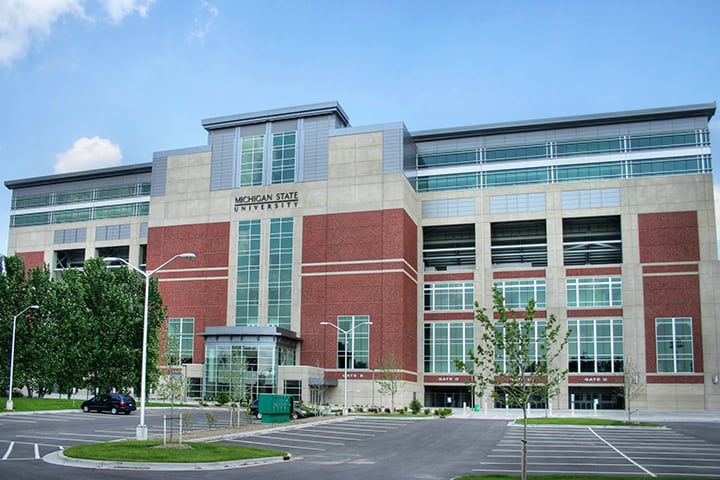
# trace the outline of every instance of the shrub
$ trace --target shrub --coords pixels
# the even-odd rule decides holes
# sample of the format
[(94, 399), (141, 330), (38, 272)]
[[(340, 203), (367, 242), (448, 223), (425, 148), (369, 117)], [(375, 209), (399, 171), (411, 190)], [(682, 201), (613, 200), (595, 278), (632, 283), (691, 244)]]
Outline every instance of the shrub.
[(424, 411), (424, 413), (426, 416), (431, 414), (431, 409), (429, 408), (425, 408)]
[(409, 408), (412, 412), (413, 414), (417, 415), (420, 411), (422, 407), (422, 405), (420, 401), (416, 398), (414, 398), (410, 403)]
[(217, 406), (222, 406), (228, 403), (230, 400), (228, 393), (223, 391), (219, 393), (216, 399)]

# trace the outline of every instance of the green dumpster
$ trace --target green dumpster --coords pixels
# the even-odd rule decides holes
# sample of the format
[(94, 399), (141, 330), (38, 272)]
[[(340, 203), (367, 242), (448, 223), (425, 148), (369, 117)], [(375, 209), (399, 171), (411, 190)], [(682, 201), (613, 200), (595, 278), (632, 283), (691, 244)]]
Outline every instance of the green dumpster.
[(289, 422), (293, 407), (293, 399), (291, 395), (267, 394), (259, 394), (258, 410), (261, 415), (261, 419), (262, 423), (276, 423)]

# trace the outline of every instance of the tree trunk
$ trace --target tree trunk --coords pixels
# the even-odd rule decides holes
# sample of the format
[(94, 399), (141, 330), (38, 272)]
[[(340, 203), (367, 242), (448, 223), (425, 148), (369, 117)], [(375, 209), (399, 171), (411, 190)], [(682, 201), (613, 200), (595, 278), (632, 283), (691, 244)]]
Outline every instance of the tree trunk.
[(522, 408), (523, 414), (523, 436), (521, 442), (521, 480), (527, 480), (527, 431), (528, 425), (527, 420), (527, 404), (523, 404)]

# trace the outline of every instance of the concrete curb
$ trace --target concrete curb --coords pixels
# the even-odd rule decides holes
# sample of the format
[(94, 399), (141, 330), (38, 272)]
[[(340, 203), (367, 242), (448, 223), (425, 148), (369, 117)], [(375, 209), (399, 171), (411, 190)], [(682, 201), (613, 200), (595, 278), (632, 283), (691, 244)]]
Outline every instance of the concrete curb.
[(72, 467), (98, 469), (132, 470), (177, 471), (220, 470), (234, 469), (243, 467), (279, 463), (290, 459), (289, 455), (282, 457), (271, 457), (255, 459), (232, 461), (197, 463), (133, 462), (105, 461), (97, 461), (73, 458), (65, 456), (62, 451), (57, 451), (46, 455), (42, 458), (46, 462), (55, 465)]

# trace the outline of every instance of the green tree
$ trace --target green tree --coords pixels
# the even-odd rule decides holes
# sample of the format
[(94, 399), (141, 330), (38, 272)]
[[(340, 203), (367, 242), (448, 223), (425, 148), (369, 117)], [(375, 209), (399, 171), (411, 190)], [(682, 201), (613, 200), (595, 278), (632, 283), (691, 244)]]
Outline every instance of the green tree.
[(470, 362), (456, 361), (458, 368), (472, 376), (476, 385), (475, 392), (483, 392), (490, 387), (495, 398), (501, 397), (507, 402), (522, 409), (523, 417), (523, 437), (521, 441), (521, 480), (527, 480), (527, 425), (528, 405), (532, 398), (541, 397), (547, 399), (548, 393), (553, 391), (567, 375), (567, 370), (560, 367), (560, 354), (568, 342), (569, 332), (562, 333), (561, 326), (555, 315), (551, 315), (545, 320), (535, 320), (535, 302), (532, 298), (521, 315), (505, 308), (505, 300), (499, 289), (493, 288), (493, 309), (496, 315), (490, 314), (475, 301), (475, 320), (480, 324), (481, 338), (474, 351), (469, 352)]
[[(34, 305), (34, 299), (28, 287), (24, 261), (19, 256), (4, 257), (4, 270), (0, 277), (0, 354), (5, 361), (0, 362), (0, 384), (3, 392), (7, 392), (9, 377), (9, 363), (11, 344), (13, 317), (30, 305)], [(16, 354), (14, 369), (13, 389), (20, 389), (23, 385), (16, 373), (22, 374), (23, 368), (21, 364), (23, 342), (31, 340), (20, 336), (28, 332), (20, 333), (17, 328), (25, 328), (25, 321), (31, 316), (37, 315), (37, 311), (33, 310), (25, 312), (16, 322)]]
[(394, 350), (390, 349), (383, 356), (380, 363), (378, 385), (378, 392), (382, 395), (388, 395), (391, 399), (391, 410), (395, 412), (395, 397), (402, 389), (402, 373), (400, 361)]

